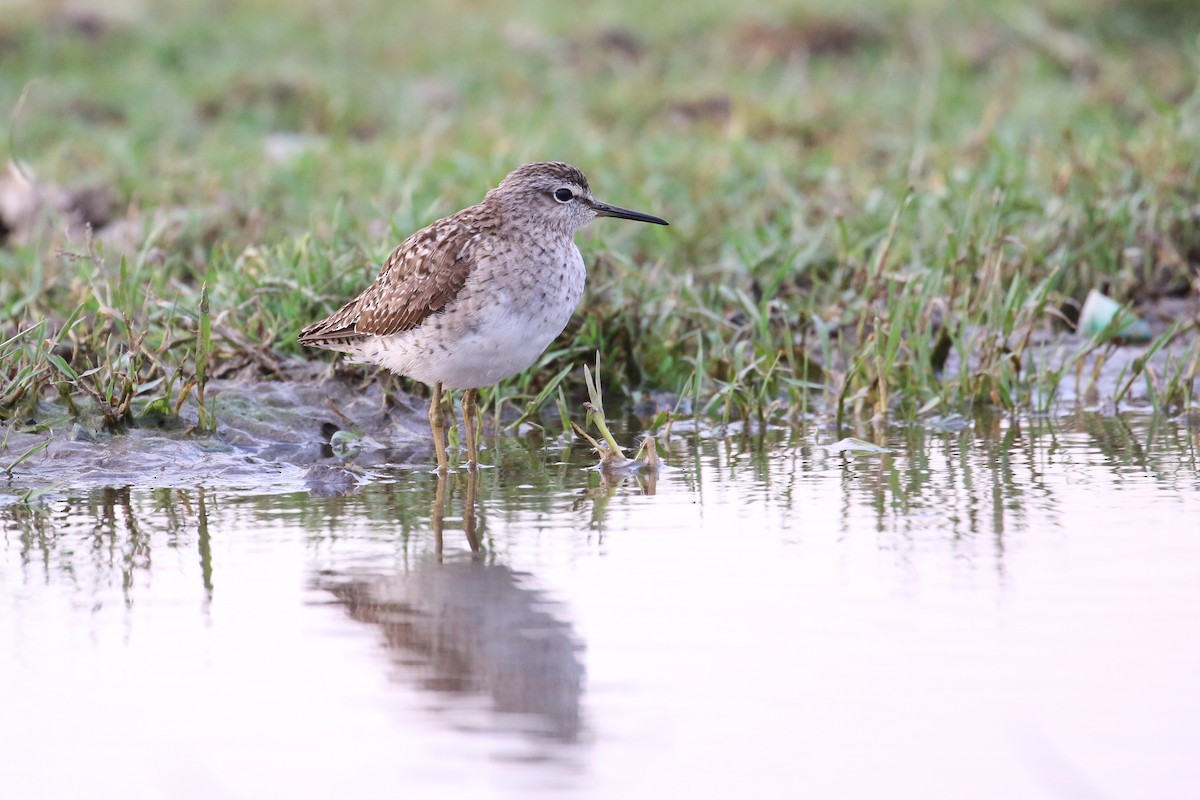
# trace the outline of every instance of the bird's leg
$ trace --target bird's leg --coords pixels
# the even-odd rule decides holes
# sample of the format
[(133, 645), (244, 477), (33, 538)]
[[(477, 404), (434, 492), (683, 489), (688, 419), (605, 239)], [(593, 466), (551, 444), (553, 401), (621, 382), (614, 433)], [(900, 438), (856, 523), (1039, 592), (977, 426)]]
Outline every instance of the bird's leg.
[(442, 399), (442, 384), (439, 382), (434, 384), (429, 414), (429, 420), (434, 439), (435, 449), (439, 473), (444, 474), (448, 472), (448, 461), (446, 452), (445, 431), (445, 425), (441, 407)]
[(478, 459), (476, 438), (477, 408), (476, 400), (477, 396), (477, 390), (472, 388), (464, 391), (462, 401), (462, 406), (468, 464), (470, 469), (475, 469), (478, 464)]

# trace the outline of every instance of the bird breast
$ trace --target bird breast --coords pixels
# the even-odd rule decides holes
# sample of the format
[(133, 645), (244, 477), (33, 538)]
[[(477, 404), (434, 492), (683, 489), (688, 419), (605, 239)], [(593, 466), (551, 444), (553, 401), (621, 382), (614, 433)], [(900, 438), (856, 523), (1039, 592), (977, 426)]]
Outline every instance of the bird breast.
[(446, 388), (461, 389), (488, 386), (530, 367), (565, 328), (583, 293), (586, 273), (582, 257), (573, 240), (543, 242), (525, 242), (506, 253), (498, 247), (477, 255), (474, 267), (456, 298), (412, 330), (375, 339), (361, 355), (367, 360), (426, 383), (442, 383)]

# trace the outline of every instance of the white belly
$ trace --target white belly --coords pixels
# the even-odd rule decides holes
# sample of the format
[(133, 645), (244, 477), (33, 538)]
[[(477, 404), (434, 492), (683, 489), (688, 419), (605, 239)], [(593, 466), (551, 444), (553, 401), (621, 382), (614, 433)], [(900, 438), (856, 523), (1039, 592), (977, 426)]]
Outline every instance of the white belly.
[(457, 298), (413, 330), (365, 341), (360, 358), (428, 384), (441, 383), (448, 389), (466, 389), (492, 385), (531, 366), (565, 328), (582, 294), (585, 272), (581, 255), (573, 246), (567, 262), (558, 270), (535, 272), (530, 269), (517, 269), (504, 274), (482, 272), (480, 281), (469, 280)]

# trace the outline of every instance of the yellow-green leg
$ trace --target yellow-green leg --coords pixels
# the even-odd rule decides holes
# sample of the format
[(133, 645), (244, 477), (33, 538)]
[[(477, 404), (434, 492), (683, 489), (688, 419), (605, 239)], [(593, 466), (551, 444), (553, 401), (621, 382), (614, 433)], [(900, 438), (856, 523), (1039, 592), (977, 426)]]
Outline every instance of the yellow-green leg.
[(478, 466), (478, 458), (476, 442), (477, 418), (477, 389), (468, 389), (464, 391), (462, 402), (463, 418), (467, 451), (468, 468), (473, 469)]
[(434, 439), (436, 457), (438, 464), (438, 471), (443, 474), (448, 473), (448, 460), (446, 450), (445, 425), (441, 407), (442, 397), (442, 387), (441, 383), (434, 384), (429, 414), (429, 420)]

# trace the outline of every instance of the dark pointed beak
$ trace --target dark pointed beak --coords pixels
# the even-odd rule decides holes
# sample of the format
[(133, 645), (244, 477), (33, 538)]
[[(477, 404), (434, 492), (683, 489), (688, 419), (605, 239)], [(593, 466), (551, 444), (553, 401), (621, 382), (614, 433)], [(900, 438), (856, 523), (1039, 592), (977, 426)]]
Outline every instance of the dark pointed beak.
[(666, 226), (670, 223), (659, 217), (634, 211), (592, 200), (591, 205), (597, 216), (618, 218)]

